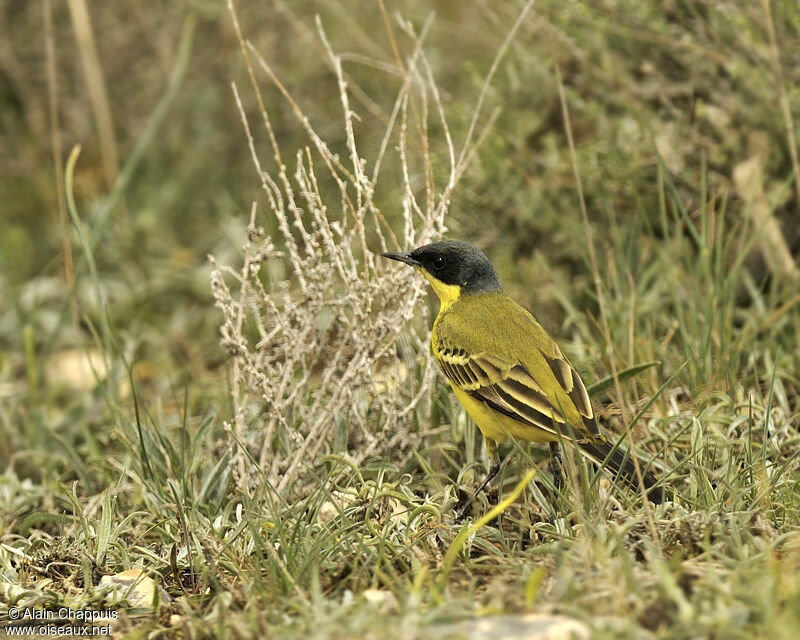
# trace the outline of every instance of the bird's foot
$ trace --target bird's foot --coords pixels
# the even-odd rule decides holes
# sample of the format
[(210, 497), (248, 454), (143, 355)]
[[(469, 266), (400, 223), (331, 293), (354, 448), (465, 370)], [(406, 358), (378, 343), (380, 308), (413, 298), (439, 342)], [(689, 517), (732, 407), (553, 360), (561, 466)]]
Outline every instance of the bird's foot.
[(552, 442), (554, 443), (550, 443), (550, 451), (551, 457), (550, 466), (554, 485), (557, 492), (561, 491), (563, 484), (563, 467), (561, 453), (558, 443)]

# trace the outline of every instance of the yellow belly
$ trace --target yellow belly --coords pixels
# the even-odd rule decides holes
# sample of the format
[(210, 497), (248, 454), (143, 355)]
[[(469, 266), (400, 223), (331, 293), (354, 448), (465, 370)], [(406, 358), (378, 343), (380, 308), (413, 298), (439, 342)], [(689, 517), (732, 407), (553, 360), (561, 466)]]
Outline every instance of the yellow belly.
[(505, 441), (510, 437), (533, 442), (546, 442), (557, 441), (557, 437), (553, 434), (525, 423), (519, 421), (492, 409), (485, 403), (472, 397), (466, 392), (451, 383), (451, 387), (459, 401), (477, 425), (485, 438), (501, 443)]

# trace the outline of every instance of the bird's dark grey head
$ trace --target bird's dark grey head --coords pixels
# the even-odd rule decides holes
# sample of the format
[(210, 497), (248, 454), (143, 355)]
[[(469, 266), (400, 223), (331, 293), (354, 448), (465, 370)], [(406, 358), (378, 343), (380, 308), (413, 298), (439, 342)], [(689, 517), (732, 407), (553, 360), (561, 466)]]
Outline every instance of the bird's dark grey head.
[(460, 286), (463, 292), (472, 293), (480, 293), (503, 290), (493, 267), (483, 252), (463, 241), (447, 240), (421, 246), (408, 253), (384, 253), (383, 256), (422, 268), (435, 278), (446, 284)]

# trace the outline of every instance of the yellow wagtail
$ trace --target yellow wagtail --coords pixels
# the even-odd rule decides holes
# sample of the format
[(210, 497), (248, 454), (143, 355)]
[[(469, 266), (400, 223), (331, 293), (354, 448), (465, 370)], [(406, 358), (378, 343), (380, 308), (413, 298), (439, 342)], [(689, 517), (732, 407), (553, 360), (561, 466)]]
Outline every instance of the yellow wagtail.
[[(385, 257), (411, 265), (421, 272), (439, 298), (440, 308), (432, 329), (432, 353), (459, 400), (483, 434), (490, 463), (489, 474), (476, 491), (477, 495), (501, 470), (496, 446), (511, 437), (534, 442), (548, 442), (553, 456), (555, 483), (560, 484), (558, 444), (560, 440), (577, 445), (582, 453), (598, 463), (604, 463), (633, 487), (639, 486), (634, 463), (618, 448), (613, 448), (599, 430), (590, 399), (582, 381), (557, 344), (531, 314), (506, 295), (490, 262), (482, 251), (464, 242), (449, 240), (426, 245), (407, 253), (383, 253)], [(650, 501), (661, 504), (665, 498), (653, 475), (645, 472), (642, 477)]]

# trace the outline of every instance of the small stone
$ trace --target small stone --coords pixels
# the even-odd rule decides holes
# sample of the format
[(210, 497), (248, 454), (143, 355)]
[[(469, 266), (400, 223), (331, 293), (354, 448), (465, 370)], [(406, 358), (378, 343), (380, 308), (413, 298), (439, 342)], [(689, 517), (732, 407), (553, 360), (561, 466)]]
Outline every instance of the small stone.
[(167, 593), (160, 587), (158, 587), (153, 579), (146, 575), (142, 569), (133, 568), (111, 576), (107, 575), (101, 578), (100, 586), (112, 586), (109, 596), (114, 600), (125, 599), (135, 608), (142, 608), (153, 609), (155, 590), (159, 588), (159, 598), (161, 602), (165, 603), (171, 600)]
[(591, 633), (587, 625), (575, 619), (559, 615), (526, 614), (522, 615), (489, 616), (445, 625), (438, 625), (432, 629), (438, 637), (453, 635), (471, 640), (493, 640), (501, 638), (505, 640), (589, 640)]
[(366, 589), (360, 594), (364, 599), (371, 604), (390, 610), (394, 609), (396, 604), (394, 596), (390, 591), (378, 589)]

